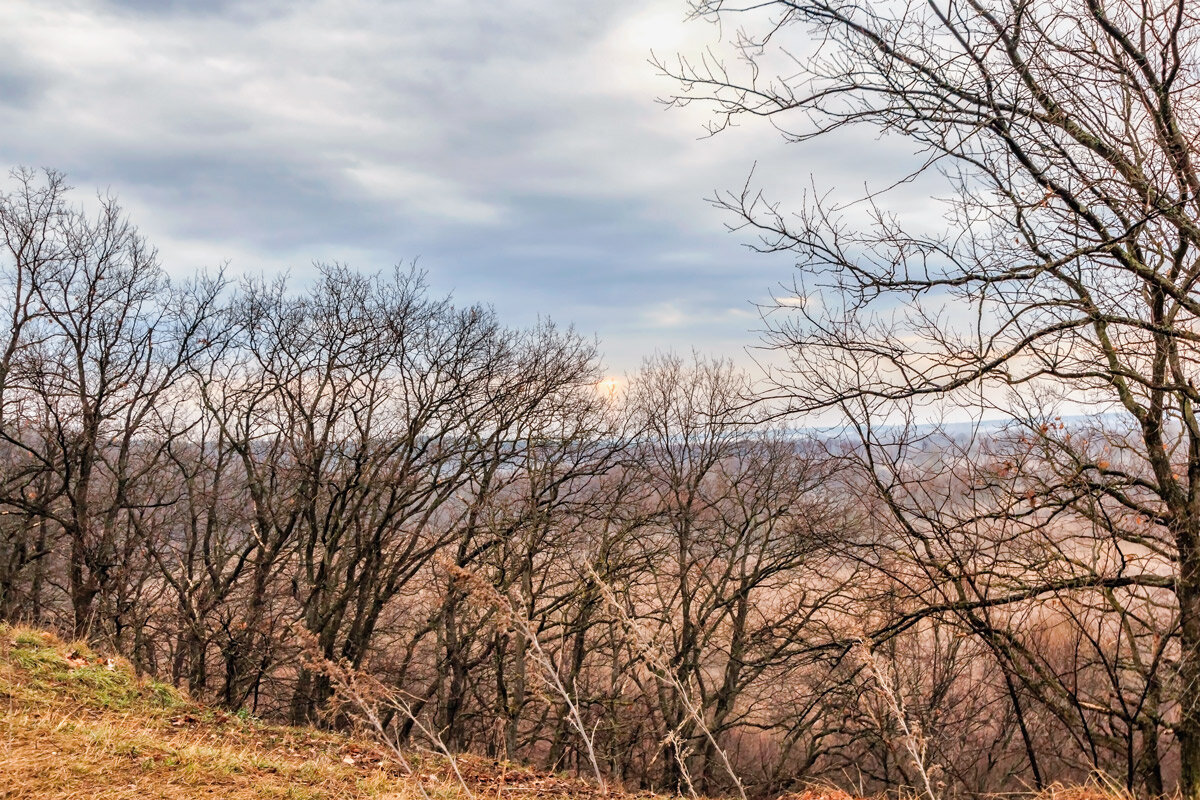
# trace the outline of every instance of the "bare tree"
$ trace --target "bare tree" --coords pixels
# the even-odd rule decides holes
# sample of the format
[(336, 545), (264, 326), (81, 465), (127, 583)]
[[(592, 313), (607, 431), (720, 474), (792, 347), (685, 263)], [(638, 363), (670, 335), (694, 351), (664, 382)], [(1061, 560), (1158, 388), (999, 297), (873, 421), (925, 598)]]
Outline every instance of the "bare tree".
[[(1200, 176), (1195, 165), (1197, 37), (1200, 21), (1188, 2), (1063, 2), (833, 3), (780, 1), (754, 4), (736, 38), (737, 68), (714, 57), (664, 66), (685, 88), (675, 101), (707, 100), (717, 109), (716, 129), (742, 116), (767, 116), (797, 142), (857, 124), (914, 142), (951, 187), (946, 233), (918, 231), (872, 199), (856, 207), (814, 202), (790, 217), (749, 188), (718, 201), (761, 235), (760, 249), (796, 252), (803, 277), (796, 287), (813, 301), (770, 319), (770, 343), (789, 355), (791, 367), (774, 376), (792, 411), (839, 408), (852, 420), (893, 419), (924, 401), (999, 411), (1025, 420), (1027, 438), (1057, 453), (1054, 473), (1025, 500), (987, 514), (1027, 521), (1053, 513), (1093, 521), (1107, 513), (1099, 537), (1111, 543), (1109, 564), (1081, 569), (1066, 550), (1043, 580), (1030, 580), (1019, 592), (1037, 596), (1131, 586), (1170, 593), (1179, 620), (1173, 686), (1178, 714), (1169, 725), (1179, 742), (1181, 790), (1187, 797), (1200, 797), (1200, 426), (1194, 416)], [(1087, 410), (1126, 448), (1123, 460), (1098, 456), (1071, 425), (1055, 425), (1055, 415)], [(952, 527), (933, 508), (891, 503), (891, 512), (912, 531)], [(975, 584), (979, 594), (951, 600), (973, 614), (1013, 599), (1010, 588)], [(732, 23), (743, 11), (722, 0), (703, 1), (694, 12)], [(1160, 560), (1133, 557), (1143, 548), (1164, 554)]]
[(96, 599), (109, 603), (126, 576), (122, 532), (139, 513), (159, 503), (149, 480), (162, 450), (146, 441), (163, 442), (179, 430), (168, 420), (171, 396), (193, 355), (207, 347), (206, 327), (214, 315), (222, 282), (201, 280), (189, 286), (170, 287), (155, 254), (111, 198), (103, 198), (94, 218), (67, 203), (62, 177), (50, 172), (40, 187), (31, 173), (17, 174), (20, 190), (4, 198), (4, 229), (12, 258), (10, 280), (16, 288), (0, 390), (5, 411), (0, 433), (13, 458), (4, 504), (48, 521), (61, 531), (69, 545), (68, 578), (74, 630), (79, 637), (92, 633)]

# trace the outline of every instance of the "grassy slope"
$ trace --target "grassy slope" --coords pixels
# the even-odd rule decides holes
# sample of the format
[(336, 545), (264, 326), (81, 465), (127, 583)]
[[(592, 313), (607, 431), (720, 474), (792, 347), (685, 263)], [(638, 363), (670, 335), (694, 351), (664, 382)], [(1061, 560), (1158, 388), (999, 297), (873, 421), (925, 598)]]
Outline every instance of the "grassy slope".
[[(379, 800), (467, 800), (468, 795), (442, 762), (432, 758), (411, 762), (419, 779), (408, 776), (405, 767), (365, 740), (309, 729), (274, 726), (197, 706), (171, 687), (136, 677), (124, 662), (101, 658), (86, 648), (66, 643), (42, 632), (0, 626), (0, 798), (94, 798), (100, 800), (127, 798), (375, 798)], [(473, 797), (576, 798), (597, 793), (591, 785), (479, 759), (458, 760)]]
[[(124, 661), (105, 659), (81, 646), (63, 642), (44, 632), (0, 626), (0, 798), (86, 798), (90, 800), (225, 798), (244, 800), (251, 798), (341, 798), (353, 800), (601, 800), (596, 786), (574, 779), (542, 774), (513, 765), (462, 755), (456, 763), (469, 788), (463, 789), (444, 759), (410, 754), (408, 768), (368, 741), (313, 729), (276, 726), (202, 707), (186, 699), (173, 687), (136, 677)], [(1053, 787), (1032, 800), (1130, 800), (1129, 796), (1111, 786), (1094, 784), (1082, 787)], [(841, 791), (813, 788), (787, 800), (857, 800)], [(632, 795), (612, 791), (604, 800), (670, 800), (650, 794)]]

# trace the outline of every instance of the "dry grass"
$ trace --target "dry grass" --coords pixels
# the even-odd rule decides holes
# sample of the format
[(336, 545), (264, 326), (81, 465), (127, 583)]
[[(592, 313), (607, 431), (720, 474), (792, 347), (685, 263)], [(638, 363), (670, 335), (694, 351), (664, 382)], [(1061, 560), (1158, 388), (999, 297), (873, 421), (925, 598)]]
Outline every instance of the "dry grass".
[[(0, 798), (238, 798), (375, 798), (379, 800), (423, 800), (421, 789), (365, 741), (320, 731), (272, 726), (194, 705), (171, 687), (136, 678), (125, 663), (102, 658), (82, 646), (67, 644), (38, 631), (0, 627)], [(423, 784), (433, 800), (450, 800), (459, 794), (427, 763)]]
[[(447, 762), (433, 755), (410, 754), (407, 767), (369, 740), (311, 729), (277, 726), (199, 706), (168, 685), (137, 678), (125, 662), (104, 658), (82, 646), (63, 642), (48, 633), (0, 625), (0, 800), (23, 798), (85, 798), (92, 800), (226, 798), (237, 800), (252, 798), (378, 800), (468, 800)], [(461, 756), (457, 764), (475, 800), (601, 800), (596, 784), (475, 757)], [(1133, 800), (1104, 782), (1077, 787), (1052, 787), (1035, 800)], [(789, 796), (784, 800), (859, 800), (839, 789), (816, 787)], [(654, 795), (610, 792), (605, 800), (668, 800)]]
[[(468, 800), (447, 760), (427, 753), (410, 753), (406, 765), (368, 739), (311, 729), (278, 726), (200, 706), (167, 685), (136, 677), (126, 662), (102, 657), (81, 645), (63, 642), (48, 633), (0, 625), (0, 798), (87, 798), (91, 800), (123, 800), (127, 798), (256, 798), (386, 800)], [(600, 795), (598, 786), (573, 778), (549, 775), (515, 765), (462, 755), (456, 761), (474, 800), (579, 800)], [(611, 792), (611, 800), (666, 800), (659, 797)]]

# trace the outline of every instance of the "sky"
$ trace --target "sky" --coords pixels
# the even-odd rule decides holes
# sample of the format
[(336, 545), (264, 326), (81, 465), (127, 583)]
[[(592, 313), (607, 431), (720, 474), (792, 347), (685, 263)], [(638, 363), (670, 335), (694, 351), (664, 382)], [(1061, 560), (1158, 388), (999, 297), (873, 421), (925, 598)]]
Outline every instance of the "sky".
[(855, 190), (902, 175), (911, 155), (865, 133), (791, 146), (768, 124), (749, 124), (705, 138), (706, 108), (668, 109), (656, 101), (677, 89), (648, 62), (650, 57), (723, 50), (732, 31), (687, 18), (687, 0), (493, 0), (194, 0), (5, 0), (0, 10), (0, 167), (49, 167), (63, 171), (80, 193), (113, 192), (154, 246), (170, 274), (183, 276), (225, 265), (231, 274), (288, 272), (302, 284), (317, 262), (339, 261), (369, 273), (416, 260), (437, 292), (451, 292), (460, 303), (490, 303), (509, 325), (528, 325), (545, 316), (598, 338), (608, 373), (626, 375), (654, 351), (699, 351), (749, 364), (762, 326), (758, 308), (793, 280), (792, 260), (748, 251), (746, 234), (727, 231), (730, 219), (706, 202), (716, 191), (739, 188), (754, 169), (755, 185), (785, 204), (814, 189)]

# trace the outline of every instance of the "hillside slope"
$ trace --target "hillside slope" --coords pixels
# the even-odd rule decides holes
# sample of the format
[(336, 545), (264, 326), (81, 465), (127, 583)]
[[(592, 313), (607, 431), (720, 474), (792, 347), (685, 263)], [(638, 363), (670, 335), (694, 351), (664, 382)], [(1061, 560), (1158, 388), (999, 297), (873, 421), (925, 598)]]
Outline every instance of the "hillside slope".
[(522, 768), (470, 757), (457, 760), (470, 794), (440, 758), (412, 755), (408, 768), (366, 740), (310, 729), (277, 726), (195, 705), (170, 686), (136, 677), (128, 665), (41, 632), (0, 626), (0, 798), (235, 798), (372, 798), (378, 800), (465, 800), (469, 797), (576, 798), (596, 794), (596, 787), (581, 781), (534, 773)]
[[(125, 661), (106, 658), (80, 645), (63, 642), (49, 633), (0, 625), (0, 800), (39, 798), (104, 800), (222, 798), (279, 798), (303, 800), (602, 800), (596, 785), (576, 779), (545, 774), (512, 764), (464, 755), (455, 759), (462, 784), (445, 758), (413, 752), (403, 764), (385, 749), (365, 739), (308, 728), (278, 726), (194, 704), (172, 686), (137, 677)], [(1079, 787), (1054, 786), (1028, 800), (1132, 800), (1132, 796), (1106, 780)], [(839, 790), (813, 788), (785, 800), (858, 800)], [(603, 800), (670, 800), (664, 796), (610, 791)]]

